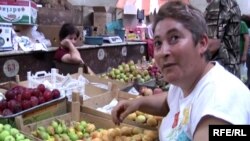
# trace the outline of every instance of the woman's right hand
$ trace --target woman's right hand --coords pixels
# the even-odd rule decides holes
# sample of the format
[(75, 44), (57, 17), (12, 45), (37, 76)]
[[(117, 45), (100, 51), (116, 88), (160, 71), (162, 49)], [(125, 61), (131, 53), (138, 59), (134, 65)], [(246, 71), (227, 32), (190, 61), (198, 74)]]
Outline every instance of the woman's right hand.
[(133, 100), (125, 100), (121, 101), (113, 108), (112, 113), (112, 119), (115, 124), (119, 125), (129, 114), (134, 112), (138, 110), (139, 109), (139, 105), (140, 105), (139, 99), (135, 99)]

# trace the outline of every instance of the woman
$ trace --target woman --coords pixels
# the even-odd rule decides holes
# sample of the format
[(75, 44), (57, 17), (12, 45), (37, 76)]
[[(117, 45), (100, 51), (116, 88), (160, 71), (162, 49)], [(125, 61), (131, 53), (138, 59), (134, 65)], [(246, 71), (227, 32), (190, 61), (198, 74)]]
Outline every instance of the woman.
[(79, 33), (78, 29), (72, 24), (70, 23), (67, 23), (63, 24), (60, 30), (59, 35), (60, 45), (55, 54), (54, 59), (60, 62), (83, 65), (86, 67), (88, 73), (93, 74), (94, 74), (92, 70), (88, 67), (85, 64), (81, 57), (80, 53), (75, 46), (76, 43), (78, 38), (79, 38)]
[(208, 43), (207, 28), (205, 20), (201, 12), (191, 6), (178, 1), (176, 2), (169, 2), (162, 6), (156, 16), (153, 29), (154, 33), (154, 58), (164, 77), (164, 80), (171, 84), (168, 94), (162, 94), (125, 101), (120, 101), (116, 107), (112, 111), (112, 116), (114, 123), (119, 124), (129, 114), (138, 110), (155, 115), (164, 116), (159, 131), (159, 140), (164, 141), (179, 140), (208, 141), (208, 130), (210, 124), (250, 124), (250, 93), (246, 86), (235, 76), (227, 71), (217, 62), (209, 62), (207, 56)]

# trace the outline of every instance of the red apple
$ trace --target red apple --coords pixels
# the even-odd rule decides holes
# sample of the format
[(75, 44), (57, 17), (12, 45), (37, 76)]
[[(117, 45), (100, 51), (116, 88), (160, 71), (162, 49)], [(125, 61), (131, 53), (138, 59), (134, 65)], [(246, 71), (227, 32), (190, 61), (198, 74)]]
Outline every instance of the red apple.
[(39, 104), (41, 104), (45, 102), (45, 100), (43, 96), (39, 96), (38, 98)]
[(1, 102), (0, 100), (0, 111), (2, 111), (8, 107), (8, 102), (6, 100), (2, 100)]
[(58, 89), (54, 89), (54, 91), (53, 89), (51, 93), (53, 98), (54, 99), (61, 97), (60, 96), (60, 91)]
[(4, 116), (12, 115), (14, 113), (9, 109), (4, 109), (2, 113), (3, 117)]
[(13, 109), (13, 113), (17, 113), (22, 111), (22, 107), (20, 103), (21, 102), (17, 102)]
[(38, 96), (42, 95), (42, 91), (41, 93), (40, 90), (38, 88), (34, 88), (32, 92), (32, 96), (40, 97)]
[(45, 92), (45, 88), (44, 84), (40, 84), (36, 87), (38, 88), (40, 92), (44, 93)]
[(22, 99), (25, 100), (30, 100), (31, 95), (32, 91), (31, 90), (27, 88), (27, 90), (26, 88), (22, 94)]
[(8, 101), (8, 109), (9, 109), (13, 112), (17, 102), (15, 99), (11, 99), (13, 100)]
[(37, 106), (39, 103), (38, 97), (34, 96), (31, 96), (30, 103), (31, 101), (31, 106)]
[(15, 96), (15, 100), (19, 102), (23, 101), (22, 100), (22, 94), (18, 94)]
[(52, 100), (53, 97), (51, 91), (47, 89), (46, 89), (43, 94), (43, 96), (45, 100), (45, 101), (49, 101)]
[(7, 101), (14, 99), (16, 94), (15, 92), (16, 91), (11, 89), (9, 90), (5, 93), (5, 98), (6, 96)]
[(24, 110), (30, 108), (31, 106), (31, 102), (27, 100), (23, 100), (21, 104), (22, 106), (23, 111)]

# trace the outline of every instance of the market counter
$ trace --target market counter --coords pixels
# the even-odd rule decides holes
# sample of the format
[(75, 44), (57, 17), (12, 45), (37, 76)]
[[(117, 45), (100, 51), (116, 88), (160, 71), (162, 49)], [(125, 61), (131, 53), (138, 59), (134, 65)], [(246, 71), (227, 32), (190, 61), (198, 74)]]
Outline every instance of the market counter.
[[(85, 45), (77, 47), (83, 59), (90, 68), (96, 73), (102, 73), (107, 71), (113, 67), (116, 67), (123, 62), (128, 62), (129, 60), (133, 60), (136, 62), (142, 58), (142, 56), (147, 56), (147, 47), (145, 42), (126, 42), (122, 43), (113, 44), (93, 45)], [(38, 71), (50, 71), (50, 69), (56, 66), (53, 60), (54, 54), (57, 47), (51, 47), (46, 51), (34, 51), (28, 52), (20, 51), (16, 51), (0, 52), (0, 62), (1, 66), (0, 77), (0, 82), (13, 81), (15, 80), (15, 77), (18, 73), (21, 81), (27, 80), (27, 72), (30, 71), (34, 73)], [(63, 70), (67, 70), (64, 67)]]

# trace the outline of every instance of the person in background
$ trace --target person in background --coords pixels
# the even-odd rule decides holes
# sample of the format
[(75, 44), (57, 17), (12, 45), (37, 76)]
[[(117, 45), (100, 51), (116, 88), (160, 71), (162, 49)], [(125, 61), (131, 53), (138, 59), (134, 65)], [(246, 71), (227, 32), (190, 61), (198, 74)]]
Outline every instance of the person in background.
[[(243, 55), (245, 52), (246, 47), (248, 49), (246, 54), (247, 54), (246, 58), (247, 74), (247, 79), (246, 84), (250, 90), (250, 46), (249, 48), (250, 44), (250, 38), (249, 34), (250, 29), (247, 28), (250, 27), (250, 16), (243, 15), (242, 17), (241, 28), (241, 44), (242, 48), (244, 45), (244, 50)], [(245, 59), (244, 57), (243, 59)]]
[(240, 46), (239, 48), (240, 42), (240, 30), (241, 12), (239, 7), (236, 1), (234, 0), (206, 0), (209, 4), (206, 9), (205, 13), (205, 17), (208, 27), (209, 44), (210, 58), (212, 60), (216, 60), (230, 72), (240, 78), (240, 68), (239, 70), (240, 62)]
[(67, 63), (83, 65), (83, 66), (87, 67), (87, 73), (92, 74), (94, 74), (92, 70), (87, 66), (85, 64), (81, 57), (80, 53), (75, 46), (76, 43), (78, 38), (79, 38), (80, 33), (76, 27), (72, 24), (70, 23), (67, 23), (63, 24), (59, 32), (59, 35), (60, 45), (56, 51), (54, 58), (57, 61)]
[(217, 61), (208, 61), (208, 45), (207, 26), (203, 14), (198, 10), (190, 5), (185, 4), (179, 1), (175, 2), (169, 2), (163, 5), (156, 16), (153, 28), (154, 34), (154, 55), (155, 61), (161, 72), (165, 81), (170, 83), (170, 87), (168, 93), (142, 97), (137, 99), (120, 101), (112, 110), (112, 119), (116, 124), (120, 124), (129, 114), (138, 110), (147, 113), (164, 117), (159, 128), (159, 141), (175, 141), (179, 140), (192, 141), (209, 141), (209, 125), (221, 125), (244, 124), (250, 124), (250, 92), (244, 83), (234, 75), (226, 70)]

